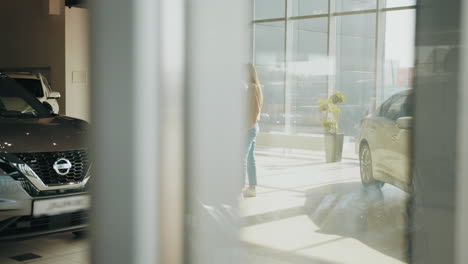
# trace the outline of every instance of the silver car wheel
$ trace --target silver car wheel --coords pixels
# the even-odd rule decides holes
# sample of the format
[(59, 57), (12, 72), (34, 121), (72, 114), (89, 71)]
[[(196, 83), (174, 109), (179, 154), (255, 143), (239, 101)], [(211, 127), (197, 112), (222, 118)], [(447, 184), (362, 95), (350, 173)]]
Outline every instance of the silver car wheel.
[(373, 181), (372, 170), (372, 160), (370, 150), (368, 146), (365, 144), (362, 148), (360, 158), (360, 172), (363, 183), (369, 184)]
[(366, 187), (374, 186), (380, 189), (385, 184), (382, 182), (374, 179), (373, 172), (372, 155), (369, 147), (366, 143), (361, 146), (360, 154), (359, 159), (360, 157), (360, 171), (362, 184)]

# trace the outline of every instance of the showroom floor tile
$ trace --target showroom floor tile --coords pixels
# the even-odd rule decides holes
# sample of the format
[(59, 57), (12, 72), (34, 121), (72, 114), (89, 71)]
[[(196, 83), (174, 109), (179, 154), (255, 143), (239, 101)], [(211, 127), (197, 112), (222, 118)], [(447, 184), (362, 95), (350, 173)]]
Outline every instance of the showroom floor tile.
[[(27, 240), (4, 242), (0, 242), (0, 264), (21, 263), (46, 264), (89, 264), (88, 256), (89, 252), (88, 241), (85, 239), (79, 239), (70, 233), (65, 233), (63, 234), (53, 235)], [(12, 259), (12, 257), (25, 255), (26, 254), (34, 254), (40, 256), (40, 258), (23, 261), (19, 261)]]

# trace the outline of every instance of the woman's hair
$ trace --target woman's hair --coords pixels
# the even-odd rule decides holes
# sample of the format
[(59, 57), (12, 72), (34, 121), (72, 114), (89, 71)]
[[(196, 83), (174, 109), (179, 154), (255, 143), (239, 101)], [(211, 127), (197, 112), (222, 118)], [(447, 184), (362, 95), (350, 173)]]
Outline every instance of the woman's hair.
[(249, 79), (249, 83), (247, 91), (247, 99), (249, 110), (249, 117), (248, 124), (250, 129), (259, 119), (262, 107), (263, 107), (263, 96), (262, 87), (259, 80), (255, 67), (251, 64), (249, 64), (247, 70), (248, 68)]
[(249, 86), (254, 85), (261, 87), (261, 86), (256, 69), (254, 65), (252, 64), (248, 64), (247, 67), (248, 67), (249, 77)]

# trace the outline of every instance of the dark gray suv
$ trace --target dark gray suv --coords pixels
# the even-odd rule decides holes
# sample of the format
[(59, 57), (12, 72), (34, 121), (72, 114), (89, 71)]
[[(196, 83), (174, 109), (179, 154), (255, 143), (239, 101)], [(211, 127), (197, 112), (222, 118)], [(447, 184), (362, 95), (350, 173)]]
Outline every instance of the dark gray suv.
[(78, 232), (84, 230), (87, 225), (87, 210), (89, 206), (88, 184), (91, 174), (91, 163), (88, 156), (87, 134), (88, 125), (85, 121), (55, 114), (47, 103), (41, 103), (12, 79), (0, 73), (0, 240), (62, 232)]

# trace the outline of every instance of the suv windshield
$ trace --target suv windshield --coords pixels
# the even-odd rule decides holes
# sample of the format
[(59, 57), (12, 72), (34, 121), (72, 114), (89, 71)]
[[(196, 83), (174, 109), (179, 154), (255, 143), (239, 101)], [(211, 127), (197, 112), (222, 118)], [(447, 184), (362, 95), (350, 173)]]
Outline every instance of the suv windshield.
[(44, 95), (41, 82), (39, 79), (34, 79), (18, 78), (14, 78), (17, 82), (27, 90), (33, 95), (36, 97), (43, 97)]
[(20, 85), (12, 79), (5, 76), (0, 75), (0, 117), (7, 118), (35, 118), (51, 116), (49, 112), (36, 98), (31, 95)]

